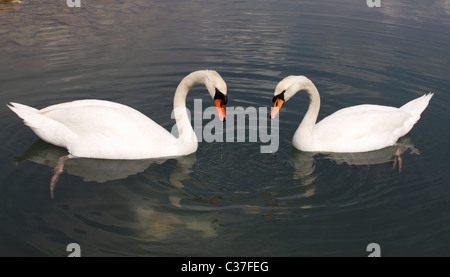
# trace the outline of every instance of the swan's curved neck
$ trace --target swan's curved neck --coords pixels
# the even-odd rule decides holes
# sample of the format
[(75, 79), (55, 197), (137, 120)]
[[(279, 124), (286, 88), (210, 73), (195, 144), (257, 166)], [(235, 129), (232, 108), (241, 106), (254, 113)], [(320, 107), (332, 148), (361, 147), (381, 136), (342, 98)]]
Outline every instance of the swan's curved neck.
[(314, 84), (311, 81), (309, 85), (308, 83), (304, 88), (304, 90), (308, 93), (310, 101), (310, 103), (307, 111), (300, 125), (312, 131), (312, 129), (316, 123), (319, 112), (320, 106), (320, 96), (318, 91)]
[(197, 143), (197, 137), (192, 127), (190, 119), (187, 112), (186, 105), (186, 97), (190, 89), (196, 84), (205, 82), (205, 73), (201, 71), (196, 71), (186, 76), (179, 84), (176, 90), (174, 98), (174, 115), (176, 122), (179, 134), (178, 139), (180, 142)]
[[(314, 84), (309, 80), (307, 82), (303, 83), (299, 90), (304, 90), (309, 94), (310, 103), (307, 111), (294, 136), (294, 141), (306, 144), (312, 145), (313, 141), (312, 135), (314, 126), (317, 120), (320, 108), (320, 96), (318, 91)], [(306, 149), (303, 146), (302, 149)]]

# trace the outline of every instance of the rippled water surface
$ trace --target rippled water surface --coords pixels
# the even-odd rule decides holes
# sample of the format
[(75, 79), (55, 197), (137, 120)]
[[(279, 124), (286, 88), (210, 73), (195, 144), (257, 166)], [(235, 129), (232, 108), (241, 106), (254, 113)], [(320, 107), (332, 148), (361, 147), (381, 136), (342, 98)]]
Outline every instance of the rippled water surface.
[[(67, 256), (66, 246), (73, 242), (80, 244), (82, 256), (368, 256), (367, 244), (379, 243), (382, 256), (450, 256), (449, 112), (450, 32), (450, 2), (446, 0), (418, 1), (381, 1), (381, 8), (369, 8), (364, 0), (322, 1), (177, 1), (157, 1), (81, 0), (81, 7), (69, 8), (64, 1), (0, 1), (0, 127), (0, 256)], [(291, 139), (307, 108), (308, 98), (301, 92), (282, 107), (278, 128), (272, 130), (279, 140), (278, 152), (267, 154), (259, 151), (264, 144), (259, 135), (250, 142), (250, 133), (256, 126), (235, 126), (246, 130), (245, 142), (200, 142), (197, 153), (179, 158), (133, 161), (69, 159), (54, 190), (54, 199), (50, 198), (49, 181), (57, 161), (66, 151), (43, 142), (5, 106), (12, 101), (40, 108), (57, 103), (86, 98), (104, 99), (122, 103), (138, 109), (168, 130), (175, 126), (171, 114), (174, 92), (180, 80), (191, 71), (205, 68), (217, 70), (227, 82), (230, 107), (270, 108), (276, 82), (291, 74), (309, 76), (321, 93), (322, 103), (319, 119), (343, 107), (366, 103), (399, 106), (425, 93), (434, 92), (434, 97), (413, 130), (402, 139), (402, 168), (394, 167), (396, 147), (360, 154), (328, 154), (299, 152), (292, 147)], [(194, 99), (202, 99), (203, 110), (213, 103), (201, 85), (192, 88), (186, 105), (193, 110)]]

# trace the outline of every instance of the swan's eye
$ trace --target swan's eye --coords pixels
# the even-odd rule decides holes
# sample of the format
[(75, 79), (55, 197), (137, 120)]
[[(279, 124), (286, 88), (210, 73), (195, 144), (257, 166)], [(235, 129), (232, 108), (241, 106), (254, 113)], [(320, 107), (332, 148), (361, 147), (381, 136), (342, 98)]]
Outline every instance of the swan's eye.
[(219, 99), (223, 100), (222, 101), (222, 104), (225, 105), (227, 104), (228, 99), (227, 95), (226, 95), (216, 88), (215, 91), (215, 93), (214, 100)]
[(283, 90), (281, 93), (273, 97), (272, 102), (276, 102), (276, 100), (280, 99), (284, 101), (284, 95), (286, 91), (287, 90)]

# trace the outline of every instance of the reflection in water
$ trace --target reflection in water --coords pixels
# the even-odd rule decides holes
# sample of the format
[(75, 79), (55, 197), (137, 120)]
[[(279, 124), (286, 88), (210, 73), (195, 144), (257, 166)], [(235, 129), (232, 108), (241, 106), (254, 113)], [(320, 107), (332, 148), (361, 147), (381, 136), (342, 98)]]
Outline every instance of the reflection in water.
[[(129, 176), (144, 172), (151, 164), (161, 164), (168, 160), (167, 158), (138, 160), (109, 160), (81, 158), (73, 158), (64, 162), (64, 170), (69, 174), (81, 177), (87, 182), (92, 181), (102, 183), (114, 180), (124, 179)], [(30, 161), (48, 166), (54, 168), (56, 167), (60, 158), (68, 154), (65, 149), (47, 143), (39, 139), (21, 156), (14, 159), (15, 164), (25, 161)], [(171, 173), (169, 179), (170, 183), (176, 187), (180, 188), (184, 187), (181, 182), (189, 177), (190, 169), (196, 162), (196, 155), (194, 154), (182, 157), (170, 158), (178, 160), (175, 168)]]
[[(411, 137), (407, 135), (399, 139), (397, 146), (393, 146), (374, 151), (358, 153), (324, 153), (323, 158), (331, 160), (338, 164), (357, 165), (355, 166), (364, 165), (371, 165), (387, 163), (392, 163), (395, 170), (401, 171), (401, 155), (408, 150), (413, 154), (419, 155), (420, 154), (419, 150), (415, 147)], [(293, 148), (289, 161), (295, 169), (294, 178), (302, 180), (303, 184), (308, 185), (314, 182), (315, 178), (314, 176), (315, 166), (315, 156), (319, 153), (311, 152), (303, 152)]]
[[(289, 158), (289, 162), (294, 169), (293, 176), (292, 176), (294, 180), (299, 180), (304, 188), (298, 193), (290, 193), (290, 195), (283, 197), (278, 197), (277, 200), (305, 199), (313, 196), (316, 192), (317, 175), (316, 172), (316, 163), (317, 159), (328, 159), (339, 165), (346, 164), (352, 166), (373, 165), (377, 164), (392, 163), (392, 170), (398, 170), (399, 174), (401, 172), (402, 160), (401, 155), (408, 150), (411, 150), (411, 154), (420, 154), (418, 150), (414, 145), (411, 136), (407, 135), (399, 139), (398, 146), (393, 146), (374, 151), (359, 153), (327, 153), (305, 152), (293, 148)], [(311, 208), (313, 207), (310, 205), (303, 204), (302, 209)]]
[(19, 0), (0, 0), (0, 11), (14, 11), (16, 10), (16, 6), (11, 5), (13, 4), (20, 3), (23, 1)]
[[(151, 197), (145, 202), (141, 203), (132, 201), (137, 205), (130, 207), (126, 204), (135, 217), (137, 236), (147, 241), (160, 241), (176, 239), (180, 237), (193, 235), (205, 239), (217, 238), (224, 223), (219, 222), (224, 220), (217, 215), (226, 213), (233, 214), (232, 210), (240, 210), (244, 214), (261, 215), (268, 219), (295, 219), (307, 216), (306, 210), (315, 206), (310, 198), (316, 194), (317, 175), (316, 168), (317, 153), (310, 153), (292, 150), (289, 162), (294, 168), (292, 180), (295, 187), (289, 186), (285, 188), (264, 189), (261, 196), (266, 204), (262, 205), (256, 203), (236, 204), (228, 204), (224, 205), (217, 199), (221, 197), (229, 201), (228, 197), (240, 197), (234, 192), (227, 193), (218, 191), (213, 198), (209, 193), (207, 196), (193, 192), (189, 186), (185, 187), (183, 180), (189, 179), (191, 169), (197, 160), (195, 155), (177, 158), (177, 163), (165, 179), (176, 189), (168, 191), (164, 190), (163, 195), (168, 198), (169, 206), (165, 206)], [(89, 159), (68, 159), (65, 168), (67, 173), (81, 177), (86, 181), (92, 181), (101, 183), (124, 178), (144, 172), (153, 163), (163, 164), (166, 160), (121, 161)], [(350, 154), (330, 153), (319, 156), (333, 161), (338, 164), (361, 165), (392, 163), (398, 147), (390, 147), (381, 150), (364, 153)], [(61, 156), (67, 155), (66, 150), (38, 140), (20, 157), (16, 158), (14, 162), (30, 161), (48, 166), (53, 168)], [(415, 154), (419, 153), (409, 136), (400, 139), (402, 153), (410, 149)], [(91, 221), (95, 213), (90, 212), (82, 215)], [(76, 202), (69, 202), (69, 206), (76, 210)], [(104, 225), (115, 225), (105, 220)], [(296, 186), (296, 180), (300, 180), (301, 186)], [(126, 227), (131, 223), (127, 220)]]
[(191, 231), (200, 232), (203, 238), (212, 238), (217, 236), (217, 231), (218, 227), (217, 220), (211, 220), (198, 218), (198, 215), (194, 216), (182, 216), (178, 214), (166, 212), (160, 212), (150, 208), (137, 208), (136, 211), (138, 221), (142, 232), (140, 237), (151, 240), (164, 240), (173, 233), (177, 232), (181, 235), (187, 231), (185, 230)]
[(405, 152), (410, 149), (412, 154), (416, 154), (419, 155), (420, 153), (414, 144), (410, 136), (407, 135), (399, 139), (396, 146), (387, 147), (379, 150), (367, 152), (359, 153), (327, 153), (326, 158), (332, 160), (338, 164), (359, 165), (371, 165), (387, 163), (393, 163), (392, 168), (400, 173), (402, 168), (402, 160), (401, 155)]
[[(180, 232), (192, 231), (200, 233), (203, 238), (208, 238), (215, 237), (218, 225), (216, 219), (202, 218), (197, 214), (194, 216), (184, 216), (176, 212), (160, 211), (155, 209), (155, 207), (147, 207), (137, 206), (134, 210), (139, 224), (138, 231), (141, 238), (158, 241), (166, 239), (171, 234), (176, 234)], [(169, 159), (126, 160), (109, 160), (78, 158), (73, 158), (66, 161), (64, 165), (64, 170), (71, 175), (82, 177), (84, 181), (91, 181), (102, 183), (114, 180), (124, 179), (129, 176), (138, 174), (143, 172), (152, 164), (162, 164)], [(67, 151), (63, 148), (57, 147), (38, 139), (22, 156), (13, 159), (15, 163), (20, 163), (26, 161), (31, 161), (40, 164), (46, 165), (53, 168), (57, 165), (59, 159), (67, 155)], [(177, 160), (177, 163), (168, 177), (169, 183), (178, 189), (182, 189), (178, 193), (183, 193), (183, 186), (182, 181), (188, 179), (192, 167), (197, 161), (195, 153), (187, 156), (172, 158)], [(169, 195), (169, 203), (176, 208), (181, 208), (180, 202), (181, 198), (175, 195)]]

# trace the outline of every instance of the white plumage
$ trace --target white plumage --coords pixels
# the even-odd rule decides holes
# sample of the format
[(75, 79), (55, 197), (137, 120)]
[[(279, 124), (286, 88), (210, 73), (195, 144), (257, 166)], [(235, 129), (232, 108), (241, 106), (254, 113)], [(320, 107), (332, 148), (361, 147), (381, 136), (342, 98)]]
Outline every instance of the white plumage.
[(309, 108), (293, 137), (293, 146), (301, 151), (320, 152), (339, 152), (344, 153), (363, 152), (381, 149), (395, 144), (399, 138), (407, 134), (413, 127), (428, 104), (433, 95), (432, 93), (420, 97), (411, 101), (399, 108), (387, 106), (364, 104), (341, 109), (326, 117), (316, 124), (320, 106), (320, 98), (318, 90), (310, 80), (303, 76), (289, 76), (279, 82), (275, 90), (274, 97), (275, 106), (270, 117), (275, 117), (282, 104), (299, 91), (304, 90), (308, 93), (310, 100)]
[[(217, 93), (222, 93), (226, 98), (226, 84), (218, 73), (212, 70), (200, 70), (190, 74), (181, 81), (175, 93), (174, 100), (174, 112), (180, 137), (175, 137), (168, 131), (140, 112), (128, 106), (104, 100), (81, 100), (53, 105), (40, 110), (22, 104), (12, 103), (8, 107), (24, 120), (25, 124), (31, 128), (40, 138), (49, 143), (66, 148), (72, 156), (79, 157), (109, 159), (142, 159), (185, 155), (195, 152), (197, 148), (197, 139), (193, 130), (186, 111), (185, 101), (189, 88), (198, 83), (205, 83), (211, 97), (215, 97)], [(224, 113), (223, 107), (218, 111)]]

